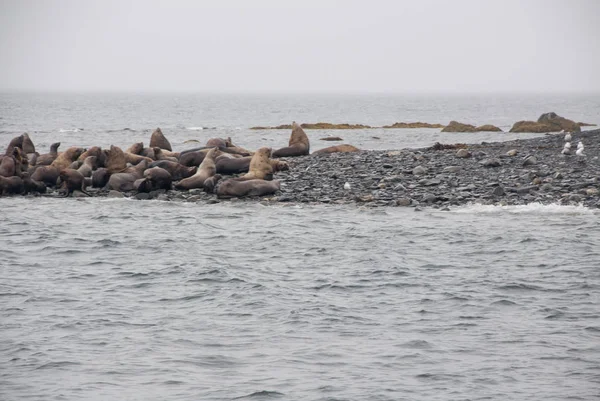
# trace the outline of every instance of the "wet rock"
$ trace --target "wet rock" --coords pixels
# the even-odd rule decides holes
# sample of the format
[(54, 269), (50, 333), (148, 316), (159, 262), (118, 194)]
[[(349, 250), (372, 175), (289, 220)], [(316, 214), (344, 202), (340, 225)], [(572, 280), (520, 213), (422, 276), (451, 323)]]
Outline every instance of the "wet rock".
[(124, 198), (124, 194), (118, 191), (114, 190), (110, 190), (108, 193), (107, 197), (110, 198)]
[(150, 199), (150, 197), (149, 193), (137, 193), (135, 196), (136, 199), (141, 200), (146, 200)]
[(504, 189), (500, 186), (498, 186), (494, 188), (492, 192), (492, 195), (499, 197), (499, 196), (503, 196), (505, 193)]

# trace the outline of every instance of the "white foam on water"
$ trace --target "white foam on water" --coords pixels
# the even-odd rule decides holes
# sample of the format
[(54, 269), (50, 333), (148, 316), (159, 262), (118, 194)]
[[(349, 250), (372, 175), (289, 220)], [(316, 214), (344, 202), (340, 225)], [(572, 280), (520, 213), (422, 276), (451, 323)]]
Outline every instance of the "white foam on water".
[(84, 130), (79, 128), (67, 129), (62, 129), (62, 128), (58, 130), (60, 131), (58, 132), (62, 133), (73, 132), (79, 132)]
[(555, 203), (551, 204), (531, 203), (526, 205), (512, 205), (508, 206), (472, 204), (452, 209), (452, 212), (461, 213), (493, 214), (502, 214), (506, 213), (515, 214), (530, 214), (583, 215), (594, 215), (598, 212), (582, 205), (561, 205)]
[(200, 131), (204, 129), (203, 127), (186, 127), (187, 130), (198, 131)]

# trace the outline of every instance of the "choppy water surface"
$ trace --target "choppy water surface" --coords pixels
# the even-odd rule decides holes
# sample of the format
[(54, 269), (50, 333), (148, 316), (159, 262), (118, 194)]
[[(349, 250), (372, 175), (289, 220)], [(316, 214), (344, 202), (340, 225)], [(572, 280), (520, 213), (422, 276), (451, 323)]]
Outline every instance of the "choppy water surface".
[(367, 210), (351, 207), (265, 207), (259, 204), (231, 203), (212, 205), (101, 199), (2, 198), (0, 202), (1, 283), (0, 288), (0, 400), (229, 400), (233, 399), (332, 400), (593, 400), (600, 394), (600, 214), (583, 208), (535, 205), (509, 208), (473, 206), (446, 212), (396, 208)]

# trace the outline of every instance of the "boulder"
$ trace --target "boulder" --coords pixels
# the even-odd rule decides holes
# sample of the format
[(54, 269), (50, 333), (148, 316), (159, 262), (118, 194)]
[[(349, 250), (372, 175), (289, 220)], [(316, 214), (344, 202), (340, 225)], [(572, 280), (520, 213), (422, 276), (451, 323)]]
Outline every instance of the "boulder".
[(476, 129), (477, 132), (501, 132), (503, 131), (499, 128), (495, 126), (490, 124), (486, 124), (478, 127)]
[(445, 126), (441, 124), (433, 124), (422, 122), (408, 122), (410, 123), (402, 122), (397, 122), (391, 125), (386, 125), (381, 128), (398, 128), (402, 129), (413, 128), (445, 128)]
[(442, 129), (442, 132), (476, 132), (478, 128), (473, 125), (461, 123), (456, 121), (451, 121), (446, 127)]
[(459, 149), (456, 153), (456, 157), (461, 158), (467, 158), (471, 156), (471, 153), (466, 149)]
[(549, 112), (541, 115), (536, 122), (534, 121), (519, 121), (514, 124), (510, 131), (516, 133), (536, 133), (559, 132), (563, 130), (570, 132), (580, 132), (581, 130), (579, 125), (573, 121), (559, 116), (553, 112)]

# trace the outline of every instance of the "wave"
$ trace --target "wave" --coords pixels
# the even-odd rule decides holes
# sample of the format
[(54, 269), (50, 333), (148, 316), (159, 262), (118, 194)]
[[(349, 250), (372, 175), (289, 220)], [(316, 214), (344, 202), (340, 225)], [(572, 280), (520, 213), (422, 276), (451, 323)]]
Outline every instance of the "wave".
[(593, 210), (582, 205), (562, 205), (555, 203), (549, 204), (535, 203), (531, 203), (526, 205), (515, 205), (507, 206), (491, 205), (471, 204), (453, 209), (454, 212), (463, 213), (495, 214), (498, 213), (525, 214), (556, 214), (560, 215), (564, 214), (587, 215), (592, 215), (598, 213)]
[(195, 131), (200, 131), (205, 129), (205, 128), (200, 126), (198, 127), (185, 127), (185, 129)]
[(79, 132), (84, 130), (85, 129), (81, 128), (65, 129), (64, 130), (63, 128), (59, 129), (60, 134), (61, 133), (74, 132)]

